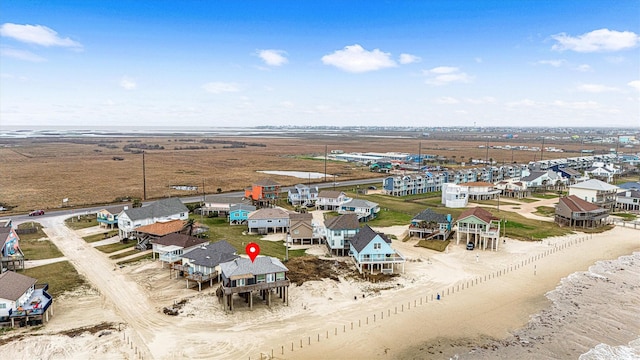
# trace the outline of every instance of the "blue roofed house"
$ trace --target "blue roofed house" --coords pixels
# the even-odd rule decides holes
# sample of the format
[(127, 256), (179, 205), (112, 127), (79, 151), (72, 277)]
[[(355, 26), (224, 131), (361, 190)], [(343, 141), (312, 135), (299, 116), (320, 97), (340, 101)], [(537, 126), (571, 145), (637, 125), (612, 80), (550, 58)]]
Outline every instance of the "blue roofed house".
[(380, 210), (379, 204), (365, 200), (361, 199), (351, 199), (341, 205), (338, 211), (340, 214), (355, 213), (358, 217), (359, 221), (368, 221), (374, 219)]
[(235, 204), (230, 206), (229, 217), (229, 221), (230, 225), (242, 225), (247, 224), (248, 216), (251, 212), (256, 211), (256, 207), (252, 205), (242, 204)]
[(350, 244), (349, 246), (350, 239), (356, 235), (360, 229), (360, 225), (356, 214), (344, 214), (325, 220), (325, 225), (326, 229), (325, 234), (327, 247), (332, 254), (343, 256), (350, 250)]
[(288, 288), (290, 284), (290, 280), (286, 276), (289, 270), (279, 259), (273, 257), (259, 256), (252, 261), (250, 259), (242, 257), (220, 264), (221, 274), (221, 283), (220, 287), (216, 293), (221, 298), (225, 311), (234, 309), (234, 303), (233, 294), (243, 295), (243, 302), (248, 303), (248, 307), (252, 310), (253, 304), (254, 292), (269, 306), (271, 306), (271, 298), (273, 291), (281, 298), (284, 303), (288, 305)]
[(364, 270), (369, 270), (372, 274), (377, 270), (383, 273), (393, 273), (395, 264), (402, 264), (402, 272), (404, 272), (404, 267), (405, 259), (403, 255), (391, 247), (392, 240), (384, 234), (376, 232), (366, 224), (350, 241), (350, 253), (354, 260), (357, 268), (361, 274)]
[(446, 240), (450, 235), (452, 227), (452, 218), (450, 214), (445, 215), (437, 213), (430, 209), (425, 209), (413, 218), (409, 226), (409, 236), (417, 236), (421, 239), (435, 239)]

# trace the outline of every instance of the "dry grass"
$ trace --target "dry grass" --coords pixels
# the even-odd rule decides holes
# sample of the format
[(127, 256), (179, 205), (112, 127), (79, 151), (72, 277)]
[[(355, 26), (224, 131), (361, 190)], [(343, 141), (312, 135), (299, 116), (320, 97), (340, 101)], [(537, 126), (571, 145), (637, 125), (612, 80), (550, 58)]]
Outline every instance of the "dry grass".
[[(448, 139), (404, 138), (376, 138), (321, 136), (316, 134), (312, 136), (302, 135), (298, 138), (285, 138), (229, 137), (220, 139), (265, 144), (267, 147), (225, 148), (220, 144), (209, 144), (206, 150), (174, 150), (175, 146), (204, 145), (199, 143), (178, 142), (175, 138), (135, 138), (145, 144), (165, 146), (165, 150), (147, 150), (145, 156), (148, 199), (172, 196), (194, 195), (195, 193), (170, 189), (171, 185), (205, 186), (206, 193), (215, 193), (218, 188), (225, 192), (243, 189), (257, 179), (268, 177), (285, 185), (293, 185), (303, 180), (284, 176), (265, 176), (256, 170), (290, 170), (324, 172), (325, 162), (310, 157), (324, 155), (325, 148), (340, 149), (346, 152), (391, 151), (418, 153), (419, 143), (423, 153), (451, 157), (456, 156), (457, 161), (467, 161), (471, 158), (483, 159), (487, 156), (486, 149), (477, 148), (486, 141), (472, 139), (471, 135), (457, 134)], [(5, 169), (12, 169), (0, 178), (0, 198), (5, 206), (14, 208), (5, 214), (26, 212), (35, 209), (60, 209), (63, 198), (69, 198), (69, 206), (82, 206), (112, 202), (119, 197), (143, 197), (142, 155), (123, 151), (123, 146), (131, 143), (132, 139), (105, 138), (101, 139), (84, 139), (84, 143), (78, 143), (77, 139), (0, 139), (0, 161)], [(353, 163), (328, 161), (327, 174), (339, 174), (341, 180), (381, 176)], [(488, 156), (499, 162), (511, 163), (511, 157), (518, 162), (528, 162), (540, 155), (532, 152), (490, 149)], [(508, 140), (500, 144), (539, 146), (539, 140)], [(579, 150), (581, 144), (554, 144), (549, 141), (545, 145)], [(578, 155), (574, 153), (545, 154), (545, 158)], [(97, 144), (108, 140), (118, 148), (110, 149)], [(123, 158), (122, 162), (113, 160), (114, 156)]]

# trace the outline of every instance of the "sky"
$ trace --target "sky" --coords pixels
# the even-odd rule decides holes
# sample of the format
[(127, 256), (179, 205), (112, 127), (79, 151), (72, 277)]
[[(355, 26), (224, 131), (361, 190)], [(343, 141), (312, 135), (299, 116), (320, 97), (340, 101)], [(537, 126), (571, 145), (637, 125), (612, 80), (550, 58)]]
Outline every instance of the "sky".
[(0, 127), (30, 126), (111, 127), (246, 127), (267, 125), (322, 126), (485, 126), (640, 127), (640, 2), (633, 0), (606, 1), (596, 0), (546, 0), (348, 1), (304, 0), (134, 1), (3, 1), (0, 5)]

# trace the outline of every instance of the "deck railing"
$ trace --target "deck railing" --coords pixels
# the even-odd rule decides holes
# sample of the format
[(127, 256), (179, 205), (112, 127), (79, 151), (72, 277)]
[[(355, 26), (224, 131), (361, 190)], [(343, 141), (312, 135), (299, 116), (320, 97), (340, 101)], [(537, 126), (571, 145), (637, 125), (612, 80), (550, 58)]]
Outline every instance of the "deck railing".
[(222, 284), (220, 288), (222, 289), (224, 295), (230, 295), (236, 293), (242, 293), (275, 288), (277, 287), (288, 286), (290, 285), (290, 280), (286, 277), (285, 280), (279, 280), (272, 282), (263, 282), (261, 283), (242, 286), (230, 287), (226, 287)]

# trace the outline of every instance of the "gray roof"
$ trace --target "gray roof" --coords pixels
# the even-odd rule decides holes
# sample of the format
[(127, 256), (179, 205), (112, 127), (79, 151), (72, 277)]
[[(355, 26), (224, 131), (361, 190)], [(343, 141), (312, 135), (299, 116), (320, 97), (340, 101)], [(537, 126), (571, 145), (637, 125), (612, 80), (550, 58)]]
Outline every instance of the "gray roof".
[(191, 260), (191, 263), (212, 268), (222, 263), (234, 260), (234, 259), (238, 258), (237, 251), (231, 244), (224, 240), (220, 240), (220, 241), (196, 248), (182, 255), (182, 257)]
[(118, 214), (127, 208), (128, 209), (132, 208), (132, 204), (126, 203), (128, 204), (115, 205), (107, 207), (103, 208), (105, 209), (97, 210), (100, 211), (105, 210), (111, 214), (117, 215)]
[(346, 207), (365, 208), (374, 208), (378, 206), (378, 204), (376, 203), (361, 199), (353, 199), (341, 205), (341, 207)]
[(37, 280), (33, 278), (11, 271), (7, 271), (7, 272), (0, 274), (0, 298), (9, 300), (14, 301), (18, 300), (29, 288), (35, 284)]
[(625, 189), (627, 190), (631, 189), (636, 190), (640, 190), (640, 182), (628, 182), (618, 185), (621, 189)]
[(336, 230), (354, 229), (358, 229), (360, 226), (357, 215), (355, 214), (344, 214), (326, 220), (325, 225), (327, 229)]
[(290, 213), (289, 216), (290, 220), (293, 221), (308, 221), (310, 224), (314, 216), (310, 213)]
[(138, 208), (130, 208), (123, 212), (132, 220), (137, 220), (168, 216), (183, 213), (188, 213), (188, 210), (179, 198), (168, 198), (166, 199), (158, 200), (146, 206)]
[(287, 211), (277, 208), (264, 208), (255, 211), (249, 214), (248, 218), (252, 220), (269, 219), (279, 219), (284, 218), (289, 219), (289, 214)]
[(426, 209), (421, 212), (415, 216), (414, 216), (412, 220), (419, 221), (431, 222), (442, 223), (447, 223), (449, 222), (446, 215), (437, 213), (430, 209)]
[(230, 206), (230, 212), (232, 212), (238, 210), (243, 210), (251, 212), (256, 210), (256, 207), (252, 205), (244, 204), (234, 204)]
[[(635, 190), (625, 189), (622, 191), (618, 192), (617, 196), (618, 198), (623, 197), (640, 198), (640, 190)], [(629, 196), (627, 196), (627, 193), (629, 193)]]
[(208, 243), (208, 240), (199, 238), (185, 234), (177, 233), (172, 233), (156, 239), (153, 239), (149, 242), (166, 246), (174, 245), (184, 248), (189, 248), (201, 244)]
[(335, 199), (339, 198), (340, 195), (345, 193), (340, 191), (326, 190), (321, 190), (318, 195), (318, 198), (330, 198)]
[(232, 279), (233, 277), (237, 277), (241, 278), (251, 274), (251, 276), (281, 272), (287, 272), (288, 270), (279, 259), (272, 257), (260, 256), (255, 258), (253, 262), (247, 258), (240, 258), (220, 264), (222, 274), (227, 278)]
[(206, 195), (205, 198), (205, 202), (214, 203), (227, 204), (231, 205), (233, 204), (237, 204), (248, 203), (248, 200), (244, 199), (244, 197), (242, 196), (230, 196), (210, 195)]
[(618, 189), (618, 187), (596, 179), (591, 179), (586, 181), (574, 184), (569, 186), (571, 188), (585, 189), (594, 190), (607, 191), (614, 190)]
[(376, 236), (380, 236), (386, 243), (391, 244), (392, 241), (385, 234), (376, 232), (367, 225), (366, 225), (350, 240), (351, 244), (355, 249), (358, 252), (362, 251)]
[(531, 171), (529, 175), (521, 178), (521, 181), (532, 181), (537, 179), (548, 172), (544, 171)]

